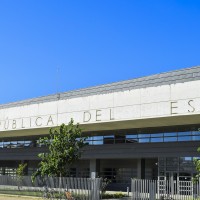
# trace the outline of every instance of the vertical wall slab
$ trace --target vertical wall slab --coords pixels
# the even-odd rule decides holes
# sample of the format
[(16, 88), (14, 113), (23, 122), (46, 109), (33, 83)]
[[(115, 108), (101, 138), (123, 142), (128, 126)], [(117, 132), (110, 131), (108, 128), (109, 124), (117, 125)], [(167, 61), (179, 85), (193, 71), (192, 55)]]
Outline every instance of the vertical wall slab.
[(100, 168), (100, 160), (96, 159), (91, 159), (90, 162), (90, 176), (91, 178), (95, 178), (99, 176), (98, 175)]

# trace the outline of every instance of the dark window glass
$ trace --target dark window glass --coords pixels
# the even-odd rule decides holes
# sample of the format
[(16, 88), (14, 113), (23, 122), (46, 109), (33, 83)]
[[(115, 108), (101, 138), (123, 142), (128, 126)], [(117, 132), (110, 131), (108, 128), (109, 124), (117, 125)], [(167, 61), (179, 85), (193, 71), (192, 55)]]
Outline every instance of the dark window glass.
[(191, 136), (179, 136), (178, 139), (178, 141), (190, 141), (191, 140)]
[(192, 139), (193, 141), (200, 140), (200, 134), (199, 136), (197, 135), (194, 136), (193, 134)]
[(103, 136), (94, 136), (93, 139), (93, 145), (99, 145), (103, 144)]
[(152, 138), (151, 137), (151, 142), (163, 142), (163, 137), (155, 138), (156, 137)]
[(198, 131), (192, 131), (192, 135), (200, 135), (200, 132)]
[(179, 131), (178, 136), (191, 135), (191, 132), (180, 132)]
[(114, 135), (109, 135), (111, 136), (104, 136), (103, 142), (104, 141), (103, 143), (106, 144), (114, 144)]
[(141, 138), (146, 138), (150, 137), (150, 134), (138, 134), (138, 137)]
[(163, 137), (163, 133), (154, 133), (156, 134), (151, 134), (151, 137)]
[(139, 138), (139, 143), (143, 143), (150, 142), (150, 138)]
[(126, 138), (129, 139), (134, 139), (138, 138), (138, 135), (136, 134), (132, 134), (134, 135), (126, 135)]
[(176, 132), (174, 133), (175, 132), (171, 133), (164, 133), (164, 136), (167, 136), (165, 137), (169, 136), (173, 137), (174, 135), (174, 137), (178, 135), (177, 134)]
[(177, 141), (177, 137), (164, 137), (164, 142), (172, 142)]

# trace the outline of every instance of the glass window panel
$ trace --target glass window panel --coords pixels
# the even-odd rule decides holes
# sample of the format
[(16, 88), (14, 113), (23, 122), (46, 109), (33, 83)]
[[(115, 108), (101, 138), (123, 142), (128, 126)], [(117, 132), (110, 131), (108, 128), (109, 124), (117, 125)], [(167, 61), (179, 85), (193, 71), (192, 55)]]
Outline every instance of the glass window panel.
[(145, 138), (150, 137), (150, 134), (138, 134), (138, 137), (141, 138)]
[(18, 148), (22, 148), (24, 145), (24, 141), (18, 141), (17, 146)]
[(166, 160), (166, 165), (178, 165), (179, 158), (177, 157), (167, 157)]
[(172, 137), (175, 136), (173, 137), (177, 136), (177, 133), (175, 132), (171, 133), (164, 133), (164, 136), (170, 136)]
[(5, 147), (3, 148), (10, 148), (10, 142), (4, 142), (3, 146)]
[(138, 141), (137, 137), (136, 139), (126, 139), (126, 143), (137, 143)]
[(16, 141), (12, 141), (10, 145), (10, 148), (16, 148), (17, 146), (17, 142)]
[(177, 141), (177, 137), (164, 137), (164, 142), (172, 142)]
[(132, 134), (134, 135), (126, 135), (126, 138), (129, 139), (135, 139), (139, 136), (136, 134)]
[(103, 136), (94, 136), (93, 139), (93, 143), (91, 144), (95, 145), (99, 145), (103, 144)]
[(112, 136), (104, 136), (104, 139), (103, 137), (104, 144), (114, 144), (114, 135), (110, 135)]
[(182, 157), (183, 160), (188, 161), (192, 161), (194, 159), (191, 157)]
[(179, 136), (178, 139), (178, 141), (191, 141), (191, 136)]
[(96, 140), (103, 140), (103, 136), (94, 136), (92, 137)]
[(192, 135), (200, 135), (200, 132), (198, 131), (192, 131)]
[(32, 141), (25, 141), (25, 145), (23, 146), (28, 147), (29, 147), (31, 142)]
[[(114, 135), (107, 135), (109, 136), (104, 136), (104, 138), (114, 138)], [(97, 137), (98, 137), (98, 136), (97, 135)]]
[(163, 133), (154, 133), (156, 134), (151, 134), (151, 137), (163, 137)]
[(150, 142), (150, 138), (139, 138), (139, 143), (143, 143)]
[(126, 141), (124, 142), (129, 143), (134, 143), (138, 142), (137, 136), (139, 135), (134, 135), (136, 134), (132, 135), (126, 135)]
[(92, 145), (93, 143), (93, 139), (94, 138), (91, 137), (87, 138), (86, 143), (87, 144)]
[(178, 136), (181, 136), (184, 135), (182, 136), (187, 135), (191, 135), (191, 132), (178, 132)]
[(159, 137), (161, 138), (151, 138), (151, 142), (163, 142), (163, 137)]
[(198, 140), (200, 140), (200, 134), (199, 136), (197, 135), (193, 135), (192, 138), (193, 141)]
[(125, 143), (125, 135), (115, 135), (115, 143)]
[(114, 141), (114, 138), (104, 138), (104, 140), (109, 141)]

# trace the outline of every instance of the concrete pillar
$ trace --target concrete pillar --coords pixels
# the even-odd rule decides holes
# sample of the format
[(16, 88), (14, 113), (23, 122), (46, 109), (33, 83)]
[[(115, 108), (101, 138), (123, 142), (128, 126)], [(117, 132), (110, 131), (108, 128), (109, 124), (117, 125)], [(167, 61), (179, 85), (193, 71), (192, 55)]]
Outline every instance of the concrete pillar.
[(95, 159), (91, 159), (90, 162), (90, 176), (91, 178), (95, 178), (99, 176), (98, 175), (100, 168), (100, 160)]
[(145, 159), (141, 158), (143, 159), (138, 159), (137, 162), (137, 178), (140, 179), (145, 179)]
[(141, 179), (141, 159), (137, 159), (137, 179)]
[(141, 179), (145, 179), (145, 169), (146, 167), (145, 163), (145, 159), (141, 159)]

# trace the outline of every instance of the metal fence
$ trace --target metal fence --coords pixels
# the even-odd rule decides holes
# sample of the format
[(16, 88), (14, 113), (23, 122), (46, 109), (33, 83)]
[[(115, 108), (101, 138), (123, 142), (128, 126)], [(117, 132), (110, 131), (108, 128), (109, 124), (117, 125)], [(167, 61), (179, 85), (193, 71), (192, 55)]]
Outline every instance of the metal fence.
[(194, 183), (191, 181), (170, 181), (164, 180), (160, 181), (154, 180), (142, 180), (132, 179), (131, 189), (132, 195), (131, 199), (134, 200), (157, 200), (155, 199), (162, 200), (191, 200), (196, 199), (200, 200), (200, 183)]
[(90, 179), (92, 178), (83, 178), (53, 177), (49, 177), (43, 178), (37, 177), (33, 183), (30, 176), (24, 176), (20, 178), (19, 177), (15, 177), (3, 175), (4, 176), (0, 176), (0, 194), (12, 194), (30, 196), (35, 196), (42, 197), (46, 199), (66, 199), (89, 200), (100, 200), (101, 178)]

